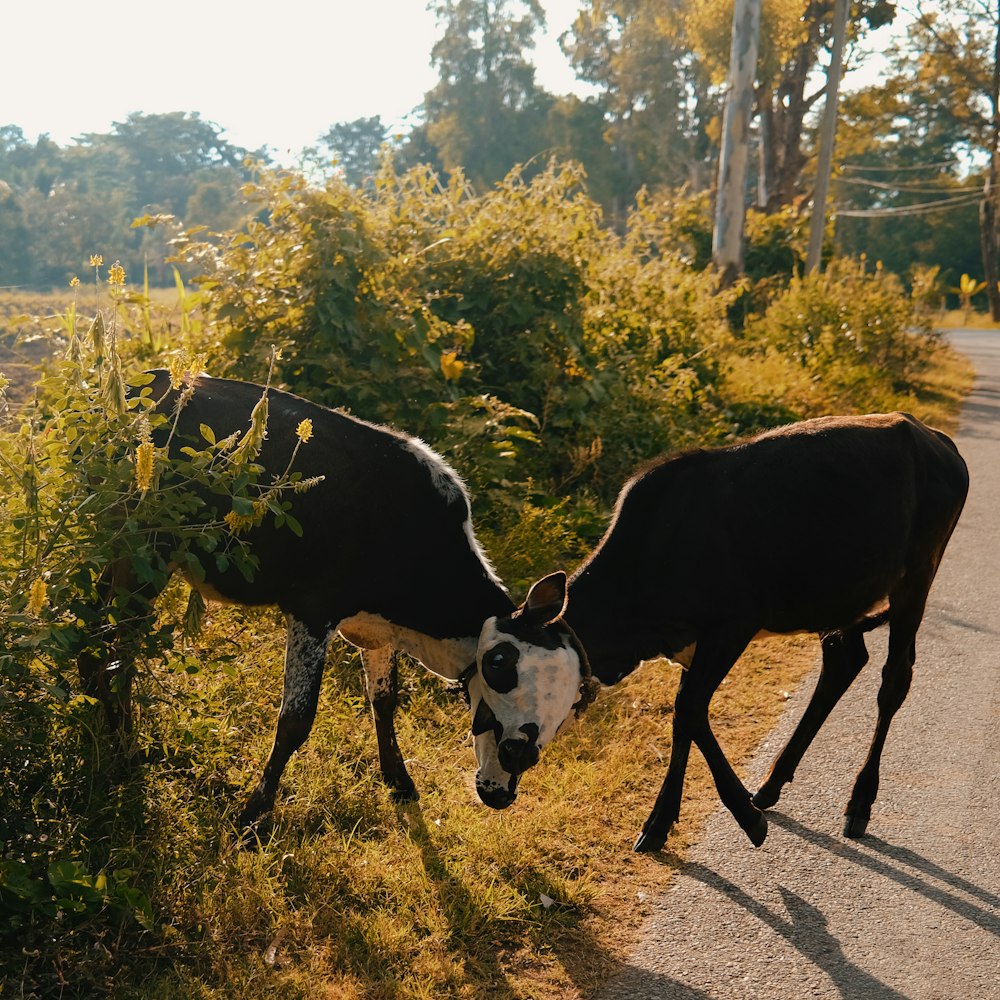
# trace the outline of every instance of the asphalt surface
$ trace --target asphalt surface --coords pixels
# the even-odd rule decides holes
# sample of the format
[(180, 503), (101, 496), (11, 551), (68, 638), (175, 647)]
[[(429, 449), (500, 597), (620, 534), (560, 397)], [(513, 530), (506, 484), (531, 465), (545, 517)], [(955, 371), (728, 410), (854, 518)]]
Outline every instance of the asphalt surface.
[[(723, 808), (713, 815), (671, 889), (656, 903), (626, 968), (597, 994), (598, 1000), (882, 1000), (1000, 1000), (1000, 665), (996, 649), (1000, 632), (1000, 332), (961, 330), (951, 339), (976, 365), (977, 381), (963, 411), (957, 443), (971, 470), (969, 500), (935, 580), (918, 643), (911, 694), (894, 721), (882, 760), (880, 789), (866, 837), (849, 841), (841, 835), (843, 809), (874, 732), (877, 691), (888, 631), (883, 628), (866, 637), (872, 659), (823, 727), (770, 817), (769, 835), (761, 848), (755, 850)], [(802, 712), (815, 683), (815, 672), (792, 698), (784, 718), (747, 769), (747, 786), (755, 791)]]

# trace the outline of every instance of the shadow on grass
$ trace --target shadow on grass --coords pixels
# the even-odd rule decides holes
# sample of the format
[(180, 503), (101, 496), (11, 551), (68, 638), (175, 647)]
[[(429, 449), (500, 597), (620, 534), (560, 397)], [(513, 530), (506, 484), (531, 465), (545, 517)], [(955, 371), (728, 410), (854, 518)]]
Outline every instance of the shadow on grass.
[[(528, 991), (538, 986), (540, 997), (557, 995), (534, 981), (530, 972), (518, 973), (514, 956), (528, 948), (540, 964), (552, 959), (557, 964), (550, 975), (540, 970), (541, 981), (554, 987), (553, 979), (561, 979), (559, 969), (571, 981), (578, 993), (564, 993), (565, 986), (559, 989), (559, 996), (591, 996), (594, 989), (622, 966), (583, 925), (584, 912), (568, 908), (560, 911), (559, 920), (544, 921), (541, 932), (548, 940), (537, 942), (538, 927), (517, 928), (515, 923), (495, 934), (481, 930), (495, 920), (477, 900), (475, 895), (452, 869), (435, 844), (418, 803), (398, 804), (397, 812), (412, 842), (418, 847), (426, 875), (436, 885), (443, 912), (453, 933), (456, 945), (463, 950), (475, 980), (467, 984), (479, 991), (474, 995), (497, 1000), (536, 994)], [(505, 962), (504, 955), (513, 957)]]

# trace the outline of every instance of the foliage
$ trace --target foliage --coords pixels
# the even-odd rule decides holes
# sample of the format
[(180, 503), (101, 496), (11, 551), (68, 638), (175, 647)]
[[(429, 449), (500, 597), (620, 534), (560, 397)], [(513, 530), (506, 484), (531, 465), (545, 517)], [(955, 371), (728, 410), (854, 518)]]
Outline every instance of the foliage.
[(348, 183), (354, 186), (370, 184), (378, 170), (380, 152), (388, 137), (388, 130), (381, 120), (381, 116), (375, 116), (334, 124), (319, 140), (333, 158), (336, 166)]
[(787, 291), (775, 298), (763, 314), (748, 324), (746, 343), (762, 353), (774, 350), (798, 363), (813, 380), (821, 382), (828, 405), (834, 410), (892, 409), (894, 395), (912, 389), (925, 365), (934, 341), (929, 329), (912, 330), (916, 317), (898, 278), (878, 266), (869, 272), (865, 261), (836, 260), (824, 272), (793, 278)]
[(61, 286), (83, 269), (93, 246), (115, 245), (129, 273), (138, 274), (148, 265), (154, 285), (170, 285), (173, 280), (171, 268), (162, 266), (173, 233), (168, 225), (157, 230), (130, 227), (135, 217), (156, 215), (184, 221), (175, 227), (202, 225), (221, 231), (241, 224), (245, 211), (240, 195), (248, 152), (225, 141), (218, 126), (202, 120), (198, 113), (131, 114), (108, 134), (88, 133), (64, 149), (44, 135), (32, 145), (17, 125), (0, 126), (0, 269), (5, 283), (44, 289)]
[[(161, 658), (181, 634), (195, 632), (203, 605), (193, 594), (183, 615), (163, 623), (147, 613), (142, 594), (161, 590), (176, 566), (198, 578), (204, 560), (234, 567), (251, 577), (256, 560), (234, 530), (249, 518), (291, 523), (281, 499), (283, 490), (299, 486), (296, 472), (263, 482), (249, 442), (253, 428), (240, 440), (216, 441), (211, 428), (204, 426), (202, 447), (170, 448), (175, 415), (153, 411), (147, 375), (126, 376), (120, 345), (125, 333), (124, 271), (117, 262), (109, 270), (111, 305), (99, 311), (83, 337), (73, 305), (65, 316), (66, 355), (36, 387), (36, 402), (23, 413), (20, 426), (0, 438), (0, 635), (0, 707), (6, 736), (0, 745), (0, 841), (6, 845), (0, 861), (0, 935), (21, 930), (38, 917), (60, 921), (93, 916), (110, 907), (149, 927), (153, 918), (148, 894), (138, 885), (138, 859), (105, 850), (100, 841), (115, 824), (135, 813), (135, 804), (117, 800), (112, 777), (101, 765), (93, 692), (79, 693), (75, 665), (81, 655), (94, 655), (111, 664)], [(180, 356), (173, 374), (179, 388), (185, 377)], [(109, 571), (127, 566), (129, 584)], [(92, 257), (96, 277), (103, 262)], [(110, 797), (95, 807), (93, 795)], [(110, 686), (126, 684), (123, 673)], [(206, 493), (219, 498), (206, 506)]]
[(526, 50), (533, 46), (534, 31), (544, 23), (544, 13), (538, 0), (437, 0), (432, 5), (444, 32), (431, 51), (431, 59), (439, 73), (439, 83), (425, 96), (426, 134), (446, 171), (459, 171), (481, 191), (502, 178), (515, 164), (526, 164), (546, 147), (544, 132), (551, 96), (536, 86), (533, 66), (526, 60)]
[(582, 5), (573, 24), (560, 43), (581, 79), (599, 88), (593, 101), (607, 119), (604, 134), (617, 167), (616, 186), (608, 202), (609, 214), (622, 226), (633, 200), (643, 187), (658, 189), (692, 183), (696, 189), (707, 187), (715, 144), (711, 138), (715, 117), (722, 115), (719, 89), (713, 88), (703, 62), (691, 48), (685, 30), (688, 4), (677, 1), (602, 1)]
[(335, 181), (316, 191), (293, 177), (263, 176), (256, 193), (267, 219), (220, 246), (196, 243), (185, 248), (186, 260), (201, 260), (207, 275), (200, 285), (218, 340), (210, 351), (221, 368), (245, 377), (259, 377), (265, 366), (264, 345), (277, 344), (283, 353), (275, 374), (294, 392), (417, 432), (446, 452), (471, 459), (457, 463), (479, 488), (532, 477), (544, 491), (557, 492), (570, 483), (613, 491), (638, 459), (692, 440), (693, 427), (712, 413), (713, 345), (726, 340), (725, 298), (708, 294), (711, 279), (692, 273), (672, 251), (652, 251), (639, 228), (624, 243), (601, 227), (598, 209), (583, 192), (578, 170), (551, 165), (528, 182), (515, 170), (496, 189), (477, 198), (458, 174), (443, 186), (424, 168), (397, 174), (389, 162), (369, 194)]
[[(457, 173), (444, 185), (426, 168), (400, 172), (388, 161), (369, 190), (334, 181), (319, 189), (292, 175), (261, 175), (252, 192), (257, 213), (249, 227), (179, 247), (200, 280), (173, 311), (120, 288), (82, 342), (74, 304), (62, 319), (61, 353), (37, 387), (38, 405), (0, 435), (0, 635), (0, 992), (70, 997), (451, 996), (556, 996), (590, 991), (614, 965), (639, 914), (628, 842), (658, 784), (676, 677), (656, 667), (602, 697), (586, 724), (554, 746), (510, 811), (500, 817), (474, 805), (465, 710), (436, 681), (404, 666), (399, 739), (418, 776), (421, 804), (397, 808), (375, 775), (376, 753), (356, 653), (334, 649), (313, 736), (288, 769), (273, 826), (254, 850), (241, 850), (232, 824), (249, 776), (264, 758), (280, 694), (281, 622), (275, 613), (210, 607), (201, 633), (192, 634), (202, 610), (179, 582), (167, 586), (154, 618), (136, 618), (134, 647), (111, 652), (145, 654), (139, 728), (127, 757), (111, 746), (91, 699), (79, 694), (73, 661), (106, 623), (93, 609), (104, 565), (121, 556), (159, 585), (171, 560), (192, 569), (208, 558), (253, 559), (216, 513), (193, 525), (192, 493), (219, 489), (235, 517), (282, 516), (281, 500), (210, 431), (168, 468), (159, 443), (170, 426), (120, 394), (131, 369), (173, 359), (274, 383), (422, 435), (466, 474), (476, 497), (478, 534), (513, 593), (557, 564), (571, 569), (600, 536), (622, 478), (661, 450), (726, 441), (740, 433), (819, 412), (905, 405), (924, 414), (921, 392), (937, 344), (907, 332), (911, 312), (897, 280), (858, 261), (836, 260), (822, 276), (795, 275), (794, 219), (770, 219), (752, 230), (763, 278), (723, 294), (702, 262), (704, 199), (642, 197), (621, 237), (606, 230), (577, 170), (549, 165), (529, 179), (517, 171), (480, 196)], [(782, 655), (759, 658), (719, 694), (728, 747), (752, 748), (792, 682)], [(692, 773), (688, 794), (702, 814), (716, 802), (707, 774)], [(137, 614), (130, 592), (114, 594), (109, 622)], [(673, 869), (641, 874), (646, 892)], [(727, 319), (740, 303), (746, 320), (734, 331)], [(673, 836), (675, 851), (694, 833), (688, 825)], [(33, 324), (24, 317), (9, 321), (26, 337)], [(47, 311), (38, 299), (14, 311)]]

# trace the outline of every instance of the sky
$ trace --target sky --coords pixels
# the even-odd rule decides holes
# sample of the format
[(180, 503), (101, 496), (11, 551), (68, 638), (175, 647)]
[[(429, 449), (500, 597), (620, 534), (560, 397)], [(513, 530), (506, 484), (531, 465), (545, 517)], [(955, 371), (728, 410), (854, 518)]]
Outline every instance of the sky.
[[(379, 115), (391, 129), (406, 127), (408, 115), (437, 82), (429, 54), (441, 31), (424, 0), (280, 0), (264, 4), (237, 0), (146, 0), (89, 7), (74, 0), (41, 0), (35, 3), (4, 3), (2, 24), (5, 43), (0, 65), (0, 125), (18, 125), (31, 143), (43, 132), (64, 147), (86, 132), (106, 133), (131, 113), (199, 112), (202, 119), (217, 124), (228, 142), (254, 151), (265, 146), (278, 162), (294, 164), (301, 149), (314, 143), (334, 123)], [(571, 25), (580, 0), (543, 0), (549, 28), (533, 52), (537, 83), (553, 94), (585, 93), (558, 46), (557, 37)]]

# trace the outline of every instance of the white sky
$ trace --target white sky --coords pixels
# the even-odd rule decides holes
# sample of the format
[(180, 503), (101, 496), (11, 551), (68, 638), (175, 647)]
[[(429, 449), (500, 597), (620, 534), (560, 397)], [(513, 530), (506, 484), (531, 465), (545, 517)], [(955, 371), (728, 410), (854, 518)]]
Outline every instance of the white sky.
[[(4, 43), (0, 63), (0, 125), (18, 125), (32, 143), (43, 132), (62, 146), (86, 132), (106, 133), (130, 113), (196, 112), (221, 127), (228, 142), (253, 150), (265, 145), (280, 162), (294, 162), (303, 146), (311, 145), (336, 122), (378, 115), (391, 127), (398, 127), (436, 81), (429, 54), (441, 31), (424, 0), (278, 0), (265, 3), (242, 0), (134, 0), (130, 3), (87, 5), (75, 0), (6, 1), (0, 21)], [(537, 38), (533, 58), (539, 84), (552, 93), (584, 92), (556, 43), (580, 6), (578, 0), (543, 0), (548, 22), (548, 34)]]

